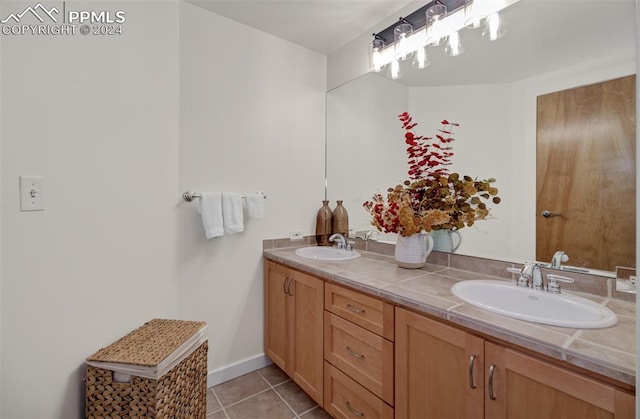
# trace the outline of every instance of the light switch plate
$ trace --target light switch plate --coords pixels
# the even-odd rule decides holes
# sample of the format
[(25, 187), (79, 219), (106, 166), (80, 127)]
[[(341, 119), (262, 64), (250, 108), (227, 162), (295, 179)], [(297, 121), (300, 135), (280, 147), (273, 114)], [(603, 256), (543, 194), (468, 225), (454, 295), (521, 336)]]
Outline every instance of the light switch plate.
[(20, 190), (20, 211), (44, 211), (44, 197), (43, 178), (34, 176), (19, 176)]

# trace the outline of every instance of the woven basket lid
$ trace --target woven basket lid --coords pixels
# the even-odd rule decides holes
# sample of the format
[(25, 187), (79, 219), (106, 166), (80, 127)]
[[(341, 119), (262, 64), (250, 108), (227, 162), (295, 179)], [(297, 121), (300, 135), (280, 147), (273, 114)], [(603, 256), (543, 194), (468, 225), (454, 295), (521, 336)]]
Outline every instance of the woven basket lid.
[(87, 361), (117, 363), (155, 367), (169, 356), (184, 343), (206, 325), (204, 322), (159, 319), (153, 319), (147, 323), (87, 358)]

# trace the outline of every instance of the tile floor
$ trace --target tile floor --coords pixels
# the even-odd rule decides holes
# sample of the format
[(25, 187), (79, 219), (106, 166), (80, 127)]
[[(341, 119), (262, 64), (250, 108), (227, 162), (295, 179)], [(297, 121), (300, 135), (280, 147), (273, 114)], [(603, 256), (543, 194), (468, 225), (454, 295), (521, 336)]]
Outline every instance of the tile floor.
[(207, 394), (207, 419), (331, 419), (331, 416), (318, 406), (306, 393), (275, 365), (269, 366), (218, 385), (208, 389)]

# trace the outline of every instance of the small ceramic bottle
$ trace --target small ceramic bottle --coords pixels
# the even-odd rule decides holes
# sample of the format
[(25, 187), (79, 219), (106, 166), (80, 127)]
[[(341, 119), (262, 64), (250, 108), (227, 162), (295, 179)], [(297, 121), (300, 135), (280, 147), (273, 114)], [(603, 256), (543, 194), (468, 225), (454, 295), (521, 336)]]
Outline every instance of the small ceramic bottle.
[(316, 227), (316, 239), (317, 245), (322, 246), (330, 246), (333, 244), (329, 242), (329, 238), (332, 233), (332, 220), (333, 216), (332, 211), (328, 205), (330, 201), (324, 200), (323, 205), (317, 212)]
[(349, 230), (348, 223), (348, 215), (347, 211), (342, 204), (344, 202), (341, 200), (337, 200), (337, 207), (333, 210), (332, 229), (332, 234), (338, 233), (343, 234), (346, 238), (348, 234)]

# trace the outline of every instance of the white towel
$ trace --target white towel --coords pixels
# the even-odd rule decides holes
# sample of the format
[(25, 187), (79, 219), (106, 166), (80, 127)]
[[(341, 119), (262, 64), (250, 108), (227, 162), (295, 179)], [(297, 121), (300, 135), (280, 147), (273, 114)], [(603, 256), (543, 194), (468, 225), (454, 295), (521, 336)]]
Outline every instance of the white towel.
[(222, 193), (222, 215), (225, 234), (233, 234), (242, 232), (244, 230), (243, 219), (243, 213), (242, 196), (237, 193)]
[(208, 239), (224, 235), (223, 222), (222, 197), (221, 193), (202, 193), (200, 201), (200, 210), (202, 215), (202, 219), (206, 237)]
[(261, 193), (257, 193), (252, 195), (247, 195), (245, 199), (246, 203), (248, 217), (252, 219), (262, 219), (264, 216), (264, 195)]

